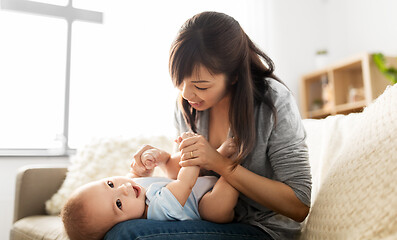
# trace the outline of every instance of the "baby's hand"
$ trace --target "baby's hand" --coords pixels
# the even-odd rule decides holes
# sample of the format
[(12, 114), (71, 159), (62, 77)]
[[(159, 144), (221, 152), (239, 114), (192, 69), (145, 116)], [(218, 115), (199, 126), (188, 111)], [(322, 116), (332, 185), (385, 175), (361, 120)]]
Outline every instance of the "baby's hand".
[(148, 169), (152, 169), (156, 167), (156, 166), (160, 164), (160, 157), (161, 151), (158, 149), (153, 148), (153, 149), (146, 150), (146, 151), (142, 153), (141, 158), (142, 164)]
[(235, 143), (233, 138), (228, 138), (217, 150), (221, 155), (225, 157), (230, 158), (235, 154), (237, 153), (237, 147), (236, 143)]
[(183, 140), (190, 137), (196, 136), (198, 135), (192, 132), (185, 132), (180, 136), (176, 138), (178, 139), (175, 139), (175, 142), (179, 145), (182, 141)]

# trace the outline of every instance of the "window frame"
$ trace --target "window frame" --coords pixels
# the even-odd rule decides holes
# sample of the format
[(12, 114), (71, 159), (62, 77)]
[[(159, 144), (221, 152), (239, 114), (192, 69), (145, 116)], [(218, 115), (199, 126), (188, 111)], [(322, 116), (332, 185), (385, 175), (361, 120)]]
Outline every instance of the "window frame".
[(71, 47), (72, 23), (75, 21), (83, 21), (103, 24), (103, 13), (89, 10), (74, 8), (71, 1), (69, 0), (66, 6), (52, 4), (27, 0), (0, 0), (1, 10), (8, 10), (37, 15), (48, 17), (52, 17), (61, 18), (67, 21), (67, 44), (65, 83), (64, 98), (63, 132), (61, 137), (62, 145), (60, 148), (52, 149), (48, 149), (42, 148), (38, 149), (18, 148), (0, 148), (0, 157), (7, 157), (14, 156), (12, 157), (25, 156), (68, 156), (75, 154), (76, 150), (69, 147), (69, 114), (70, 92), (70, 85)]

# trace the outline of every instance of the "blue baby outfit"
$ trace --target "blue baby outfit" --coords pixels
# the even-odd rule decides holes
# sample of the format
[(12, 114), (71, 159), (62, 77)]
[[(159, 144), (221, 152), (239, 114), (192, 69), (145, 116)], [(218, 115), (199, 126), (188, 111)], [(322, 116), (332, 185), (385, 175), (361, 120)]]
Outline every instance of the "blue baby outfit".
[(204, 177), (199, 177), (189, 197), (184, 206), (182, 206), (171, 192), (165, 186), (172, 181), (172, 179), (159, 177), (155, 177), (135, 178), (134, 181), (146, 189), (146, 203), (148, 206), (147, 219), (172, 221), (179, 220), (197, 220), (201, 218), (198, 209), (198, 204), (203, 195), (212, 188), (217, 180), (217, 178), (212, 176), (206, 176)]

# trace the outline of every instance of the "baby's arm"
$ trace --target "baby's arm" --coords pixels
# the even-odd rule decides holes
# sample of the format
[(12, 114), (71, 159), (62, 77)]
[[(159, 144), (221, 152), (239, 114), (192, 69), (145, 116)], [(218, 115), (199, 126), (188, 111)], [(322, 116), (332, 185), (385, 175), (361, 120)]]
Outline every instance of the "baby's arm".
[[(171, 192), (183, 207), (185, 204), (196, 182), (199, 175), (200, 169), (200, 167), (196, 166), (190, 166), (188, 167), (184, 167), (180, 168), (179, 173), (178, 171), (177, 179), (170, 183), (166, 186)], [(194, 133), (184, 133), (180, 138), (175, 141), (179, 145), (182, 140), (190, 137), (194, 135)]]
[(141, 157), (142, 161), (142, 163), (145, 167), (147, 169), (153, 169), (157, 166), (159, 166), (162, 170), (168, 177), (169, 178), (173, 179), (177, 179), (178, 174), (181, 168), (179, 164), (180, 158), (180, 152), (174, 153), (176, 154), (171, 155), (166, 152), (156, 148), (151, 148), (142, 153)]
[(180, 158), (180, 152), (176, 152), (169, 157), (168, 161), (165, 162), (165, 164), (158, 165), (162, 170), (168, 177), (168, 178), (175, 179), (176, 179), (181, 168), (179, 164)]
[(200, 167), (196, 166), (190, 166), (188, 167), (182, 167), (179, 172), (176, 180), (173, 181), (166, 186), (171, 192), (183, 207), (185, 204), (196, 182), (199, 175)]

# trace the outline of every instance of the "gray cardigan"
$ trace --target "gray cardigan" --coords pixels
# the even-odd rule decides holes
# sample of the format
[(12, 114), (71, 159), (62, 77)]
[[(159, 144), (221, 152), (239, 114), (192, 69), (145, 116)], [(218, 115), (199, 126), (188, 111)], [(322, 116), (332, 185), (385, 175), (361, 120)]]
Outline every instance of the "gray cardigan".
[[(255, 148), (252, 152), (240, 165), (255, 173), (264, 177), (282, 182), (286, 184), (292, 188), (296, 195), (305, 205), (310, 206), (311, 188), (311, 178), (310, 167), (308, 159), (308, 151), (305, 142), (306, 135), (296, 103), (291, 93), (284, 85), (277, 81), (272, 79), (268, 79), (270, 87), (268, 93), (273, 101), (275, 107), (277, 111), (277, 123), (275, 127), (273, 114), (271, 110), (264, 102), (255, 108), (255, 116), (257, 140)], [(246, 197), (241, 193), (235, 211), (236, 221), (251, 224), (259, 227), (268, 233), (275, 239), (293, 239), (300, 230), (300, 223), (274, 212)], [(197, 132), (208, 139), (208, 111), (203, 111), (200, 115), (197, 125)], [(191, 130), (186, 124), (181, 111), (177, 107), (175, 113), (175, 122), (178, 134)]]

